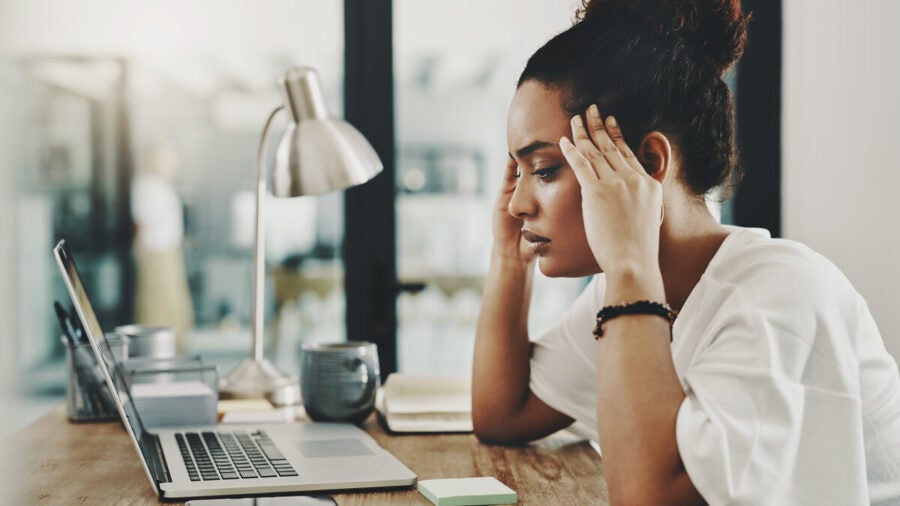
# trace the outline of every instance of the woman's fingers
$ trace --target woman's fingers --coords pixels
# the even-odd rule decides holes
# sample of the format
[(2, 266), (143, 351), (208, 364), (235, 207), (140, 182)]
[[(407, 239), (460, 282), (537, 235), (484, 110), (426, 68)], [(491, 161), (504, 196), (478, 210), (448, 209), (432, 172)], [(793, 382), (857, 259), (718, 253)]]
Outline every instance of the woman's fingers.
[(507, 161), (504, 171), (503, 179), (503, 183), (500, 188), (500, 194), (507, 193), (517, 184), (518, 166), (517, 161), (510, 156)]
[(570, 120), (572, 131), (574, 144), (583, 157), (589, 161), (592, 168), (595, 173), (595, 177), (602, 178), (609, 175), (612, 170), (602, 153), (598, 149), (587, 130), (580, 115), (575, 115)]
[(506, 209), (511, 198), (515, 190), (517, 182), (518, 164), (512, 157), (508, 157), (504, 172), (503, 179), (498, 191), (495, 200), (499, 208)]
[(518, 162), (510, 156), (507, 159), (507, 161), (504, 174), (504, 178), (506, 181), (515, 180), (517, 175), (518, 169)]
[(569, 165), (572, 169), (581, 188), (591, 188), (599, 182), (598, 177), (592, 164), (568, 138), (562, 137), (559, 142), (561, 150)]
[(604, 157), (606, 162), (612, 170), (620, 171), (625, 170), (630, 170), (630, 167), (620, 151), (619, 146), (615, 143), (602, 118), (598, 107), (594, 104), (589, 107), (586, 114), (588, 123), (588, 127), (591, 138), (598, 151)]
[(626, 164), (629, 168), (643, 174), (646, 172), (626, 142), (620, 126), (615, 118), (611, 115), (606, 118), (605, 123), (606, 129), (610, 137)]

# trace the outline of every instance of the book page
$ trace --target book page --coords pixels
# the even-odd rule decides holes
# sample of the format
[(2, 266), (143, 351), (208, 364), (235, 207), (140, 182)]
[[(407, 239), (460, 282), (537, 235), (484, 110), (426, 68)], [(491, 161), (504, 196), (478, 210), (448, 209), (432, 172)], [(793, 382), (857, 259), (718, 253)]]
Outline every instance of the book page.
[(409, 375), (395, 374), (388, 377), (384, 387), (383, 414), (390, 430), (400, 432), (468, 432), (472, 431), (471, 410), (471, 384), (468, 378)]

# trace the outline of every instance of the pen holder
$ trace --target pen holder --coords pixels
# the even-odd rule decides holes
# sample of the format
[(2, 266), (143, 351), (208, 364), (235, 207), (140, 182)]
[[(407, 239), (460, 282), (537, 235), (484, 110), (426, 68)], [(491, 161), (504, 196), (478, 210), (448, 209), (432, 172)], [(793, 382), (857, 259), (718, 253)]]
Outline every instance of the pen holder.
[[(63, 341), (66, 345), (67, 381), (67, 411), (68, 419), (73, 422), (93, 422), (117, 420), (119, 417), (116, 406), (111, 396), (102, 371), (88, 342), (70, 343), (64, 336)], [(110, 350), (117, 360), (123, 360), (127, 353), (127, 345), (120, 337), (113, 335), (107, 335), (106, 340), (109, 345)]]

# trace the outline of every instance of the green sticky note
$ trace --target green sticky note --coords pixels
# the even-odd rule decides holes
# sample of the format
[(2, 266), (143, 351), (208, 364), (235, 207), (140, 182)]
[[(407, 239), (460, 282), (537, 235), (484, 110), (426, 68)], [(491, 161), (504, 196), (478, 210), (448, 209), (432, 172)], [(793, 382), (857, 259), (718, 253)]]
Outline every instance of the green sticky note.
[(437, 506), (468, 506), (510, 504), (517, 504), (517, 493), (493, 477), (478, 477), (476, 478), (441, 479), (423, 480), (418, 482), (418, 491)]

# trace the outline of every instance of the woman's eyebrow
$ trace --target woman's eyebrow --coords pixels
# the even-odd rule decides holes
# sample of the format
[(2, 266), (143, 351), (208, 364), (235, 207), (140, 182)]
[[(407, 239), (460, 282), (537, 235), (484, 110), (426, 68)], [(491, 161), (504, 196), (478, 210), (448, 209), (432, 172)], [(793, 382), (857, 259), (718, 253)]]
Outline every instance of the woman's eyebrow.
[[(549, 147), (553, 147), (558, 144), (550, 142), (544, 141), (535, 141), (517, 150), (514, 158), (520, 159), (529, 155), (541, 149)], [(510, 152), (510, 157), (513, 158), (513, 156)]]

